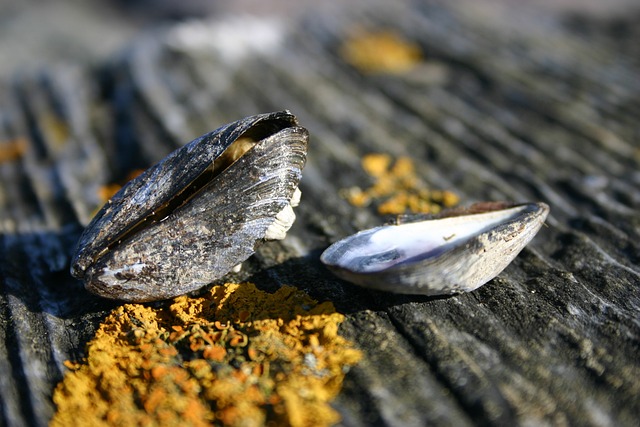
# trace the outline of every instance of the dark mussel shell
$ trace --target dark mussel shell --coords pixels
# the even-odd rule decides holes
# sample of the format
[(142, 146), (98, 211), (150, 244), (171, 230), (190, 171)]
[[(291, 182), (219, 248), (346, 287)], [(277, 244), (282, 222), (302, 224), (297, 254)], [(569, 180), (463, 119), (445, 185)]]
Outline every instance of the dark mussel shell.
[(103, 297), (138, 302), (165, 299), (193, 291), (223, 276), (254, 253), (257, 244), (270, 238), (269, 228), (273, 226), (279, 213), (288, 208), (299, 182), (306, 159), (308, 133), (290, 112), (284, 111), (248, 117), (226, 125), (191, 142), (175, 151), (124, 186), (96, 215), (81, 235), (71, 266), (71, 275), (84, 281), (87, 289)]

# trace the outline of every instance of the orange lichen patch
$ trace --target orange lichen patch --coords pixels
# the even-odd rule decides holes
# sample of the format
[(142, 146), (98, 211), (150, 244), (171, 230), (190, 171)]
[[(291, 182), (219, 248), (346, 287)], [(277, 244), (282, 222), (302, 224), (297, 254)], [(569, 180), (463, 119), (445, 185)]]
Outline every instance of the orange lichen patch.
[(106, 184), (108, 185), (101, 186), (98, 190), (98, 195), (101, 201), (105, 202), (110, 199), (119, 191), (122, 186), (119, 184)]
[(393, 31), (381, 31), (375, 32), (357, 31), (343, 42), (339, 49), (339, 53), (342, 59), (364, 73), (404, 73), (409, 71), (423, 60), (422, 51), (418, 45), (405, 39)]
[(125, 183), (133, 179), (145, 171), (141, 169), (135, 169), (129, 173), (125, 179), (122, 183), (115, 183), (107, 184), (103, 186), (98, 189), (98, 195), (101, 201), (105, 202), (112, 198), (122, 187)]
[(416, 175), (414, 165), (411, 159), (406, 157), (401, 157), (394, 161), (388, 154), (379, 154), (375, 153), (364, 156), (362, 160), (362, 167), (374, 180), (373, 184), (368, 188), (364, 190), (358, 187), (353, 187), (340, 192), (353, 206), (364, 207), (372, 204), (376, 206), (378, 213), (385, 215), (398, 215), (408, 213), (439, 213), (441, 209), (455, 206), (459, 201), (458, 195), (450, 191), (432, 190)]
[(114, 310), (104, 321), (87, 347), (87, 358), (80, 363), (64, 363), (70, 370), (56, 389), (53, 398), (58, 410), (51, 422), (52, 426), (81, 425), (203, 425), (248, 426), (272, 425), (315, 426), (331, 425), (339, 421), (339, 416), (328, 404), (340, 390), (346, 370), (362, 357), (347, 340), (338, 335), (338, 327), (345, 317), (335, 311), (331, 303), (318, 303), (294, 287), (284, 287), (272, 294), (260, 291), (251, 283), (218, 285), (201, 298), (178, 297), (163, 307), (155, 308), (139, 304), (128, 304)]
[(388, 154), (378, 154), (374, 153), (366, 156), (362, 159), (362, 168), (370, 175), (376, 177), (381, 177), (386, 175), (392, 160)]
[(26, 151), (28, 146), (28, 139), (21, 137), (9, 140), (0, 142), (0, 163), (14, 161), (22, 157)]

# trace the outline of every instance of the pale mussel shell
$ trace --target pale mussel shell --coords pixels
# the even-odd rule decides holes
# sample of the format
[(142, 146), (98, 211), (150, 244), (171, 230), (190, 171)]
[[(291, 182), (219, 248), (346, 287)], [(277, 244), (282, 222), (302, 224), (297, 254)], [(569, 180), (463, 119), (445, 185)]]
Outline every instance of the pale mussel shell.
[(483, 202), (464, 209), (453, 210), (436, 219), (413, 221), (378, 227), (363, 231), (334, 243), (321, 256), (321, 261), (337, 276), (345, 280), (364, 287), (404, 294), (445, 295), (473, 291), (495, 277), (508, 265), (537, 233), (543, 224), (549, 212), (549, 207), (543, 203), (514, 204), (503, 202)]
[(252, 116), (226, 125), (183, 146), (127, 184), (99, 211), (81, 235), (71, 266), (72, 276), (83, 280), (89, 291), (108, 298), (139, 302), (165, 299), (196, 290), (225, 275), (235, 266), (250, 257), (261, 241), (283, 238), (294, 218), (291, 207), (298, 195), (297, 188), (306, 159), (308, 133), (291, 113), (286, 111)]

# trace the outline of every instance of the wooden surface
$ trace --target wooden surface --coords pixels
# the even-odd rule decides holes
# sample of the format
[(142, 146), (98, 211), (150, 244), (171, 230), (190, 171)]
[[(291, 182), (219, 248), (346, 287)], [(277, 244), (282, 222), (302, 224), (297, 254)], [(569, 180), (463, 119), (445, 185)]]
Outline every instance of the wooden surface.
[[(0, 238), (0, 425), (46, 425), (54, 410), (51, 392), (64, 373), (63, 361), (80, 358), (99, 321), (117, 304), (90, 295), (68, 273), (69, 257), (79, 233), (100, 203), (97, 190), (104, 184), (120, 181), (133, 169), (149, 166), (178, 146), (229, 121), (260, 112), (290, 109), (311, 132), (309, 158), (301, 186), (303, 197), (296, 224), (285, 241), (264, 246), (233, 279), (254, 281), (261, 289), (273, 290), (281, 284), (293, 284), (319, 300), (331, 300), (347, 318), (341, 332), (356, 342), (366, 358), (350, 372), (335, 404), (346, 425), (635, 425), (640, 409), (640, 169), (640, 78), (638, 12), (613, 18), (555, 11), (533, 16), (525, 9), (500, 9), (500, 13), (484, 13), (465, 2), (438, 3), (378, 2), (365, 8), (327, 8), (294, 20), (187, 22), (135, 38), (123, 53), (96, 67), (55, 66), (0, 83)], [(547, 226), (504, 272), (476, 292), (445, 298), (401, 296), (357, 288), (332, 277), (318, 261), (320, 252), (334, 240), (383, 221), (372, 208), (355, 208), (338, 195), (341, 189), (372, 184), (359, 165), (362, 157), (372, 151), (413, 158), (420, 177), (432, 187), (457, 192), (463, 204), (481, 200), (545, 201), (552, 207)], [(356, 28), (389, 29), (418, 44), (426, 57), (417, 72), (399, 75), (362, 74), (337, 55), (340, 44)]]

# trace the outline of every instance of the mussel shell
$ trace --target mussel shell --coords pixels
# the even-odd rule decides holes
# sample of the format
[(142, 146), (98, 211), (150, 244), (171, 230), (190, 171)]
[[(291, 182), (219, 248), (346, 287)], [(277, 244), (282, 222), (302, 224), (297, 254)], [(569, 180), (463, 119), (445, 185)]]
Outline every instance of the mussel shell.
[[(549, 207), (543, 203), (513, 204), (502, 202), (493, 202), (472, 206), (469, 210), (447, 213), (452, 216), (428, 220), (428, 228), (435, 231), (442, 244), (424, 246), (422, 253), (413, 255), (401, 262), (397, 262), (404, 254), (406, 244), (422, 245), (425, 238), (418, 233), (404, 233), (401, 228), (419, 223), (412, 222), (403, 224), (383, 226), (363, 231), (334, 243), (321, 254), (321, 261), (337, 276), (345, 280), (364, 287), (404, 294), (445, 295), (473, 291), (499, 274), (518, 254), (535, 235), (543, 224), (549, 212)], [(460, 234), (449, 242), (446, 234), (456, 235), (456, 228)], [(372, 239), (386, 239), (374, 245)], [(368, 250), (377, 245), (377, 250)]]
[[(132, 301), (146, 301), (164, 299), (195, 290), (221, 277), (254, 253), (256, 245), (265, 239), (265, 234), (279, 212), (288, 205), (299, 182), (306, 159), (308, 132), (297, 124), (296, 117), (285, 111), (252, 116), (226, 125), (191, 142), (174, 152), (123, 187), (96, 215), (81, 235), (71, 268), (72, 275), (84, 281), (88, 290), (104, 297)], [(262, 137), (253, 147), (181, 205), (159, 221), (151, 221), (143, 227), (138, 226), (168, 203), (201, 176), (232, 143), (249, 132)]]

